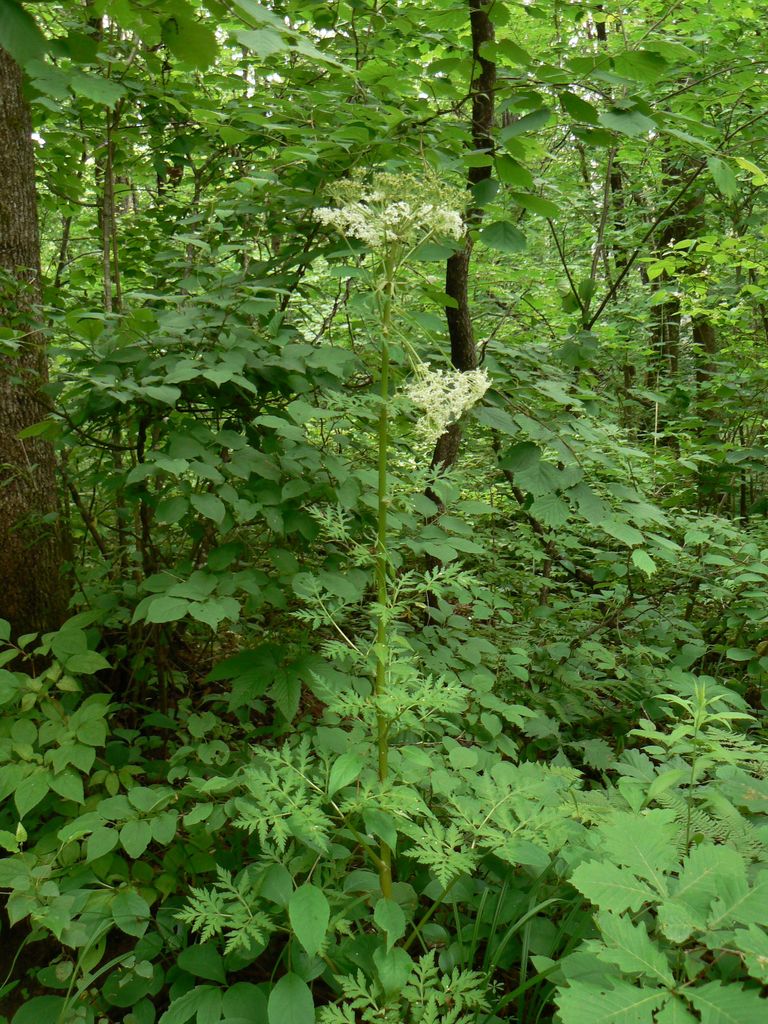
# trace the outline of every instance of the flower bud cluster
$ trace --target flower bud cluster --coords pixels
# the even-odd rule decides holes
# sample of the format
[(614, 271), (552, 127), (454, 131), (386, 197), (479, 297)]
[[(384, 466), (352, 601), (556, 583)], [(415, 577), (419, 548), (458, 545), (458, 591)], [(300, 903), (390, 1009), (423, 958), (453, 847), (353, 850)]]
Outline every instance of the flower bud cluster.
[(458, 421), (462, 415), (480, 400), (492, 383), (485, 370), (459, 371), (430, 370), (428, 364), (424, 364), (414, 379), (407, 384), (403, 391), (405, 397), (422, 412), (416, 424), (416, 431), (427, 443), (434, 444), (450, 425)]
[(357, 177), (338, 183), (332, 195), (339, 205), (334, 207), (322, 207), (314, 210), (314, 216), (321, 224), (334, 228), (346, 237), (359, 239), (372, 248), (386, 248), (398, 244), (414, 245), (429, 237), (460, 239), (464, 232), (464, 224), (458, 209), (458, 193), (434, 181), (427, 184), (407, 174), (378, 173), (368, 185)]

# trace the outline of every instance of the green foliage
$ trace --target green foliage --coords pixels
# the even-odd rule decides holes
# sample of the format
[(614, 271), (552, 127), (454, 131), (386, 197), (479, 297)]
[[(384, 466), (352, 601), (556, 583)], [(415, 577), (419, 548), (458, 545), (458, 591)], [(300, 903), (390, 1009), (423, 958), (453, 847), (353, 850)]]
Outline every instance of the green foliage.
[[(698, 5), (527, 3), (458, 4), (95, 0), (85, 6), (0, 1), (0, 46), (22, 65), (35, 130), (46, 338), (50, 367), (45, 420), (23, 432), (55, 447), (74, 603), (61, 630), (17, 638), (0, 619), (0, 870), (5, 913), (0, 998), (6, 1021), (238, 1024), (497, 1024), (505, 1020), (582, 1024), (756, 1024), (765, 1017), (768, 952), (768, 762), (765, 754), (766, 614), (766, 288), (764, 90), (759, 5)], [(436, 413), (407, 399), (412, 373), (451, 372), (451, 360), (491, 384), (479, 403), (458, 413), (434, 452), (423, 429)], [(390, 209), (389, 237), (316, 211), (364, 189), (363, 213)], [(12, 320), (0, 327), (1, 386), (26, 394), (12, 360), (29, 341)], [(428, 226), (445, 201), (464, 217), (465, 238)], [(471, 39), (484, 12), (494, 32)], [(454, 277), (466, 265), (466, 304)]]

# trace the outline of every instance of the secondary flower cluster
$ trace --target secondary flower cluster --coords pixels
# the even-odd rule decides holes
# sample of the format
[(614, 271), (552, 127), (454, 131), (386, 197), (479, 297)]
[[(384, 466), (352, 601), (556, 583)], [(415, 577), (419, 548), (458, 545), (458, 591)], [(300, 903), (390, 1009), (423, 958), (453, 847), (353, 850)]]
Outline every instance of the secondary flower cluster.
[(400, 243), (412, 245), (431, 237), (460, 239), (465, 231), (461, 215), (455, 207), (459, 205), (459, 194), (435, 181), (426, 183), (406, 174), (401, 175), (383, 172), (374, 176), (369, 185), (356, 178), (339, 182), (332, 193), (339, 206), (321, 207), (314, 211), (315, 218), (324, 225), (332, 227), (346, 237), (357, 238), (373, 248), (387, 247)]
[(403, 391), (405, 397), (423, 413), (416, 423), (416, 431), (427, 443), (434, 444), (450, 425), (458, 421), (462, 415), (481, 399), (492, 383), (485, 370), (459, 371), (430, 370), (428, 364), (424, 364), (414, 379), (407, 384)]

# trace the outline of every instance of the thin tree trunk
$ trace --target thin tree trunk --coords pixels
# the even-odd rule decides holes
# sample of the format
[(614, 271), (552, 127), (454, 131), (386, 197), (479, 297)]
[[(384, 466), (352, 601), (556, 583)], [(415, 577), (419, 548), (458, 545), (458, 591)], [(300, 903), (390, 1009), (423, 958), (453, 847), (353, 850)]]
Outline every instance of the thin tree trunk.
[[(474, 150), (486, 152), (490, 157), (494, 151), (493, 126), (496, 80), (496, 65), (481, 54), (482, 44), (494, 41), (494, 27), (489, 15), (494, 0), (469, 0), (469, 9), (473, 63), (475, 75), (471, 84), (472, 118), (472, 144)], [(451, 361), (455, 368), (463, 372), (477, 369), (478, 357), (472, 324), (468, 292), (469, 272), (472, 250), (472, 239), (467, 235), (462, 248), (448, 259), (446, 269), (446, 293), (456, 304), (445, 308), (451, 348)], [(457, 460), (461, 436), (460, 427), (454, 423), (438, 441), (432, 459), (432, 467), (445, 471)], [(467, 184), (469, 188), (491, 177), (491, 166), (469, 168)], [(469, 214), (470, 222), (476, 225), (482, 218), (482, 211), (475, 207)]]
[(38, 229), (31, 119), (23, 97), (21, 68), (0, 48), (0, 324), (13, 330), (20, 344), (14, 354), (0, 352), (0, 616), (10, 621), (13, 635), (56, 629), (62, 623), (66, 610), (68, 589), (62, 574), (63, 545), (62, 526), (59, 520), (55, 457), (50, 443), (35, 437), (20, 439), (18, 434), (46, 417), (46, 405), (39, 391), (48, 379), (44, 340), (36, 324), (41, 296)]

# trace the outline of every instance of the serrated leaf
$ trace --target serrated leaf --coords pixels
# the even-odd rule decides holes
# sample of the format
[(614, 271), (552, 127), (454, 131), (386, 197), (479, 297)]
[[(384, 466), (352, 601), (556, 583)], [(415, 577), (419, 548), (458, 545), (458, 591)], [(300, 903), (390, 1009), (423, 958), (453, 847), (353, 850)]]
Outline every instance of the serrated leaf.
[(601, 521), (599, 525), (606, 533), (625, 544), (629, 546), (635, 546), (643, 543), (645, 538), (640, 531), (628, 524), (615, 520), (610, 520), (606, 521)]
[(639, 974), (666, 985), (674, 985), (674, 979), (667, 960), (661, 949), (651, 940), (643, 923), (633, 924), (626, 916), (603, 912), (597, 915), (596, 922), (606, 947), (596, 953), (600, 959), (617, 965), (623, 972), (630, 974)]
[(651, 902), (655, 899), (655, 893), (646, 883), (640, 880), (630, 871), (608, 862), (591, 861), (578, 865), (571, 878), (571, 883), (594, 904), (602, 909), (618, 913), (628, 910), (637, 911), (643, 904)]
[(655, 562), (645, 550), (641, 549), (634, 549), (631, 554), (631, 560), (634, 565), (648, 576), (652, 575), (658, 570)]
[(761, 998), (758, 989), (747, 990), (732, 982), (725, 984), (718, 981), (711, 981), (704, 985), (693, 988), (686, 989), (685, 995), (700, 1014), (702, 1024), (765, 1024), (768, 1003)]
[(747, 925), (753, 923), (762, 924), (768, 921), (768, 879), (764, 874), (761, 881), (750, 888), (744, 876), (728, 875), (722, 878), (718, 886), (718, 898), (713, 902), (708, 924), (709, 928), (713, 930), (727, 926), (734, 922)]
[(569, 517), (569, 505), (556, 494), (550, 492), (536, 497), (530, 508), (531, 515), (546, 526), (553, 528), (561, 526), (567, 522)]
[(662, 1003), (666, 994), (662, 989), (638, 988), (622, 981), (613, 981), (610, 987), (600, 987), (576, 981), (558, 992), (556, 999), (562, 1024), (653, 1024), (653, 1013)]
[(677, 827), (670, 819), (668, 812), (652, 810), (644, 814), (634, 814), (630, 812), (616, 812), (601, 828), (603, 847), (613, 861), (627, 867), (640, 877), (647, 880), (661, 893), (667, 892), (665, 875), (677, 865), (678, 857), (676, 849)]
[(655, 1024), (698, 1024), (696, 1018), (691, 1014), (689, 1010), (680, 998), (673, 996), (655, 1016), (654, 1020)]
[(764, 984), (768, 984), (768, 932), (754, 924), (750, 924), (748, 929), (738, 929), (734, 934), (733, 945), (744, 954), (745, 964), (750, 975)]
[(328, 902), (322, 890), (312, 884), (304, 884), (294, 891), (289, 901), (288, 912), (292, 930), (310, 958), (318, 953), (324, 941), (330, 918), (330, 910)]

